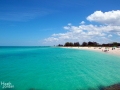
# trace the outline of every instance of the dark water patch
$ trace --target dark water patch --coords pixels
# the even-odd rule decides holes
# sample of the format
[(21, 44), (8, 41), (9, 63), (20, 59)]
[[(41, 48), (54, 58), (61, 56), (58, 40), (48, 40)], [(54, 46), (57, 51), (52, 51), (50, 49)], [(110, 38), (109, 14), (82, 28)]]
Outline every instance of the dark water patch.
[(4, 88), (6, 89), (2, 89), (5, 90), (17, 90), (13, 88)]
[(101, 85), (96, 88), (92, 87), (86, 88), (88, 89), (84, 88), (78, 88), (74, 90), (120, 90), (120, 83), (116, 83), (118, 84), (114, 84), (109, 86), (105, 86)]
[(0, 55), (0, 60), (8, 57), (7, 55)]
[(45, 89), (41, 89), (32, 88), (28, 89), (29, 90), (43, 90)]
[(103, 89), (100, 90), (120, 90), (120, 83), (117, 84), (113, 84), (115, 85), (108, 86)]
[(106, 87), (102, 85), (100, 85), (99, 87), (98, 85), (98, 90), (104, 90)]

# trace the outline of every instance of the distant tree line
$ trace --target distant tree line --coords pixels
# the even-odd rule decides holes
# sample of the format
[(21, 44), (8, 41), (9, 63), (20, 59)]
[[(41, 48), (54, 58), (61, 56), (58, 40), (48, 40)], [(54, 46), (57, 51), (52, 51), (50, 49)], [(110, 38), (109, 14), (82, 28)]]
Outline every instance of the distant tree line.
[(72, 46), (70, 47), (75, 46), (77, 47), (82, 46), (90, 46), (99, 47), (97, 46), (102, 47), (112, 47), (116, 46), (114, 47), (120, 46), (120, 43), (115, 42), (111, 43), (103, 44), (105, 43), (101, 44), (97, 43), (98, 42), (94, 42), (88, 41), (90, 42), (84, 42), (81, 44), (78, 42), (73, 42), (75, 43), (70, 42), (66, 42), (64, 45), (60, 44), (57, 46), (66, 46), (64, 47)]
[(67, 42), (63, 45), (66, 46), (80, 46), (79, 42), (73, 42), (75, 43), (69, 42)]

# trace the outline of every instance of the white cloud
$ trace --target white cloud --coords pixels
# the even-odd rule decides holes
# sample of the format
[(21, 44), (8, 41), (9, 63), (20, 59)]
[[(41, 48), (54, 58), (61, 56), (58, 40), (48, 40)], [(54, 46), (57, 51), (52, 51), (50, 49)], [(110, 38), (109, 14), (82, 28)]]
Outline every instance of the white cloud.
[(116, 34), (120, 36), (120, 32), (116, 32), (118, 33)]
[(96, 11), (92, 14), (87, 17), (87, 20), (92, 21), (98, 22), (103, 24), (110, 25), (119, 25), (120, 23), (120, 10), (116, 10), (115, 12), (114, 10), (112, 11), (104, 12), (100, 11)]
[(66, 26), (62, 27), (66, 30), (67, 30), (71, 27)]
[(95, 25), (89, 24), (91, 25), (81, 25), (78, 27), (82, 29), (83, 30), (93, 31), (91, 30), (102, 32), (119, 32), (120, 30), (120, 26), (116, 26), (108, 25), (101, 25), (97, 26), (99, 25)]
[(79, 24), (85, 24), (85, 22), (83, 21)]
[[(119, 20), (120, 22), (119, 16), (118, 18), (119, 14), (119, 10), (115, 11), (111, 11), (103, 13), (104, 12), (98, 11), (95, 12), (86, 18), (88, 19), (86, 20), (100, 22), (104, 24), (100, 25), (86, 24), (85, 24), (83, 20), (79, 26), (74, 26), (69, 23), (68, 25), (63, 27), (63, 28), (68, 31), (65, 33), (59, 33), (51, 35), (52, 36), (44, 40), (47, 42), (53, 42), (58, 44), (59, 43), (63, 43), (67, 41), (75, 42), (78, 41), (81, 43), (85, 41), (87, 42), (88, 41), (96, 41), (100, 43), (104, 43), (104, 42), (106, 43), (112, 41), (113, 36), (112, 35), (112, 34), (116, 34), (116, 35), (120, 36), (120, 25), (118, 25)], [(113, 16), (117, 18), (116, 22), (118, 23), (113, 23), (115, 22), (114, 21), (114, 20)], [(118, 15), (116, 14), (117, 12), (118, 14)], [(110, 13), (110, 17), (109, 15)], [(113, 22), (112, 22), (112, 19), (113, 21)]]
[[(81, 42), (86, 41), (98, 41), (98, 39), (100, 43), (101, 42), (106, 41), (104, 40), (111, 41), (106, 38), (109, 37), (107, 38), (112, 37), (112, 33), (117, 33), (119, 36), (120, 34), (119, 32), (118, 34), (118, 30), (120, 32), (120, 26), (110, 26), (112, 25), (108, 26), (109, 25), (105, 26), (107, 25), (101, 25), (97, 26), (99, 25), (95, 25), (89, 24), (91, 25), (87, 25), (73, 26), (64, 26), (68, 28), (63, 28), (68, 30), (68, 32), (64, 33), (53, 34), (53, 35), (45, 40), (47, 42), (57, 42), (55, 41), (63, 43), (62, 42), (62, 41), (64, 42), (69, 41), (73, 41), (73, 42), (77, 41)], [(105, 38), (105, 39), (103, 38), (104, 36)]]
[(112, 37), (111, 33), (109, 36), (108, 34), (108, 37)]
[(58, 41), (58, 38), (52, 37), (48, 37), (50, 38), (45, 39), (45, 41), (50, 41), (51, 42)]
[(73, 24), (69, 23), (67, 24), (70, 26)]

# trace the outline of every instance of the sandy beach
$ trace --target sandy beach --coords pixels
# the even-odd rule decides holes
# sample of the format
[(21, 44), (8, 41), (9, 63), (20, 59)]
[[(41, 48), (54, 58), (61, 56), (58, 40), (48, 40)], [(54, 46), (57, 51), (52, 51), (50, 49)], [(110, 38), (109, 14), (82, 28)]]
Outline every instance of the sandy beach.
[[(120, 56), (120, 48), (116, 48), (112, 50), (112, 47), (107, 48), (107, 49), (104, 47), (100, 48), (98, 47), (62, 47), (65, 48), (78, 49), (91, 50), (101, 52), (108, 54), (112, 54), (115, 55)], [(106, 50), (108, 51), (105, 51)]]

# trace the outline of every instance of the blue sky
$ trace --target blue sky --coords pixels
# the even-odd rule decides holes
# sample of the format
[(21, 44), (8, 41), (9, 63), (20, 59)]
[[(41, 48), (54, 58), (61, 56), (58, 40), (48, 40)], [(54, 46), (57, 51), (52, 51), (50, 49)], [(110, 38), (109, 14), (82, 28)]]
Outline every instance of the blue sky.
[(62, 44), (66, 42), (67, 41), (75, 42), (79, 41), (81, 43), (84, 41), (96, 41), (100, 43), (106, 43), (115, 41), (120, 42), (120, 24), (119, 26), (120, 20), (120, 0), (0, 0), (0, 46), (23, 46), (44, 45), (56, 45), (60, 43)]

